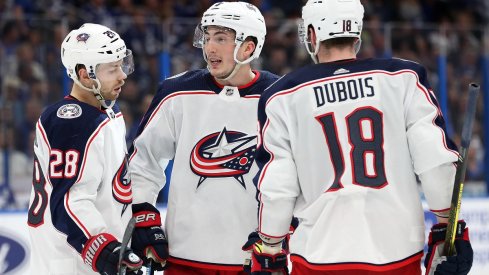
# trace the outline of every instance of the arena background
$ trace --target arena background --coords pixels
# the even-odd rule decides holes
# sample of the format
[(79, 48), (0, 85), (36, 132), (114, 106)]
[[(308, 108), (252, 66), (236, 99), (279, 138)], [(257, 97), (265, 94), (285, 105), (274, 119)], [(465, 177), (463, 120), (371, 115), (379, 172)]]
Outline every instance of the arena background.
[[(204, 68), (202, 50), (192, 47), (193, 32), (203, 11), (217, 1), (209, 0), (146, 0), (142, 1), (118, 0), (61, 1), (57, 0), (0, 0), (0, 274), (29, 274), (27, 261), (29, 247), (26, 224), (26, 210), (30, 193), (32, 170), (32, 142), (35, 124), (44, 107), (58, 100), (68, 93), (72, 84), (61, 63), (59, 45), (69, 30), (88, 22), (105, 24), (113, 28), (122, 36), (134, 54), (136, 70), (128, 79), (118, 102), (123, 111), (128, 130), (127, 141), (130, 146), (140, 119), (150, 102), (159, 82), (166, 77), (191, 69)], [(489, 215), (488, 182), (489, 160), (486, 147), (489, 141), (485, 129), (489, 129), (489, 99), (489, 0), (405, 0), (401, 1), (361, 0), (365, 7), (365, 21), (359, 58), (378, 57), (398, 57), (422, 63), (429, 70), (429, 78), (444, 112), (449, 134), (458, 144), (467, 96), (468, 84), (472, 82), (480, 84), (481, 88), (469, 157), (469, 161), (461, 215), (468, 223), (475, 252), (474, 268), (470, 274), (489, 274)], [(261, 58), (253, 63), (255, 67), (281, 75), (312, 61), (297, 38), (297, 22), (303, 4), (303, 0), (255, 0), (250, 2), (259, 7), (266, 19), (267, 35)], [(161, 209), (165, 207), (167, 186), (159, 198)], [(435, 219), (427, 212), (425, 225), (429, 228)], [(166, 171), (169, 179), (171, 175), (171, 166)]]

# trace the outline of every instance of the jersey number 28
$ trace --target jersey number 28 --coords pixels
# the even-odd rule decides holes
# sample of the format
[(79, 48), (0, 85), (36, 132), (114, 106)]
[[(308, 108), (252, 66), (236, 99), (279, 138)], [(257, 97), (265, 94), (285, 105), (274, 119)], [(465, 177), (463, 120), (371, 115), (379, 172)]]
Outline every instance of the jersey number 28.
[[(33, 188), (34, 190), (34, 199), (29, 209), (28, 216), (28, 222), (29, 226), (36, 227), (42, 225), (44, 221), (44, 214), (46, 210), (48, 201), (48, 194), (45, 189), (46, 181), (38, 162), (37, 157), (34, 161)], [(49, 170), (49, 175), (51, 179), (67, 178), (68, 179), (75, 177), (78, 171), (78, 164), (80, 157), (79, 151), (73, 150), (68, 150), (65, 152), (53, 148), (50, 155)]]

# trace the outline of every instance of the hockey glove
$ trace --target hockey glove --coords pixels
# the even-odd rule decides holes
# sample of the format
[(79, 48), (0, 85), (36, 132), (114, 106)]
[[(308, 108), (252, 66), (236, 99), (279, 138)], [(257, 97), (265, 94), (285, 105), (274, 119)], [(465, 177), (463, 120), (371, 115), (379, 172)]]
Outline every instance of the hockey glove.
[(293, 217), (290, 225), (289, 232), (286, 236), (283, 242), (282, 246), (283, 248), (286, 252), (288, 254), (290, 253), (289, 248), (289, 243), (290, 237), (295, 231), (299, 224), (299, 222), (298, 218), (294, 217)]
[[(252, 251), (251, 258), (246, 260), (243, 266), (243, 269), (246, 273), (254, 275), (270, 275), (274, 272), (278, 272), (285, 275), (289, 274), (287, 266), (288, 266), (287, 252), (283, 248), (277, 253), (266, 253), (263, 249), (264, 245), (257, 232), (256, 231), (249, 234), (248, 240), (242, 248), (245, 251)], [(283, 244), (285, 242), (285, 238)]]
[[(82, 257), (84, 262), (92, 267), (94, 271), (104, 275), (118, 275), (119, 261), (119, 256), (121, 245), (112, 234), (103, 233), (91, 237), (86, 243), (82, 251)], [(129, 248), (127, 248), (124, 253), (122, 260), (122, 264), (126, 266), (128, 271), (126, 274), (142, 274), (142, 271), (139, 270), (144, 262)]]
[(168, 244), (165, 234), (161, 227), (161, 220), (159, 211), (152, 205), (148, 203), (132, 204), (133, 216), (135, 217), (136, 221), (135, 229), (132, 238), (131, 247), (137, 255), (143, 259), (145, 267), (151, 262), (152, 269), (157, 270), (163, 270), (169, 255)]
[(246, 259), (244, 264), (243, 265), (243, 271), (247, 273), (247, 274), (251, 274), (251, 268), (252, 260), (251, 253), (252, 255), (253, 245), (257, 242), (261, 242), (261, 240), (257, 231), (255, 231), (249, 234), (247, 242), (242, 246), (242, 250), (246, 252), (249, 252), (250, 254), (249, 258)]
[(469, 231), (464, 221), (459, 221), (457, 225), (454, 244), (455, 246), (456, 254), (452, 256), (443, 256), (444, 242), (445, 240), (447, 224), (443, 223), (437, 224), (432, 227), (429, 236), (428, 244), (429, 248), (424, 263), (427, 275), (445, 275), (452, 274), (463, 275), (468, 274), (471, 268), (473, 260), (473, 250), (469, 238)]

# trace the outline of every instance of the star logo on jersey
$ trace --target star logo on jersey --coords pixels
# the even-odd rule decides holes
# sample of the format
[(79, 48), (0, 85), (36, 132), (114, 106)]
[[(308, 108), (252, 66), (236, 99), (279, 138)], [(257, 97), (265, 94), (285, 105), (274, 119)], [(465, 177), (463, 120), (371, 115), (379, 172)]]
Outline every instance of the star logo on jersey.
[(132, 203), (132, 193), (131, 180), (128, 171), (128, 161), (127, 154), (122, 163), (113, 178), (112, 183), (112, 193), (115, 200), (124, 205), (121, 215), (124, 213), (128, 205)]
[(210, 177), (218, 178), (229, 177), (233, 177), (246, 189), (243, 175), (249, 172), (254, 161), (257, 143), (256, 142), (257, 136), (250, 136), (244, 133), (236, 131), (229, 131), (225, 128), (220, 132), (213, 133), (201, 139), (194, 147), (191, 153), (190, 160), (190, 165), (193, 172), (200, 177), (197, 188), (202, 184), (204, 180)]

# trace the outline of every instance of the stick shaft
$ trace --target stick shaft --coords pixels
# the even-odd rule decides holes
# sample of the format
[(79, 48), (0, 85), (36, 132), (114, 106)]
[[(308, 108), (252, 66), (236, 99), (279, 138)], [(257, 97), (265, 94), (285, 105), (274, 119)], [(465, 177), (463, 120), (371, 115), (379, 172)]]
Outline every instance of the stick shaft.
[(454, 255), (454, 244), (456, 232), (456, 227), (460, 210), (462, 196), (467, 164), (467, 157), (470, 143), (477, 104), (477, 99), (480, 87), (473, 83), (469, 85), (469, 95), (467, 105), (466, 113), (463, 124), (461, 139), (461, 146), (459, 152), (459, 158), (457, 162), (457, 167), (451, 201), (451, 203), (444, 248), (444, 255), (449, 256)]
[(135, 225), (136, 222), (134, 217), (132, 217), (129, 221), (124, 233), (121, 245), (119, 256), (119, 274), (121, 275), (125, 275), (126, 273), (127, 266), (123, 265), (122, 263), (122, 259), (128, 244), (131, 239), (133, 231), (134, 231)]

